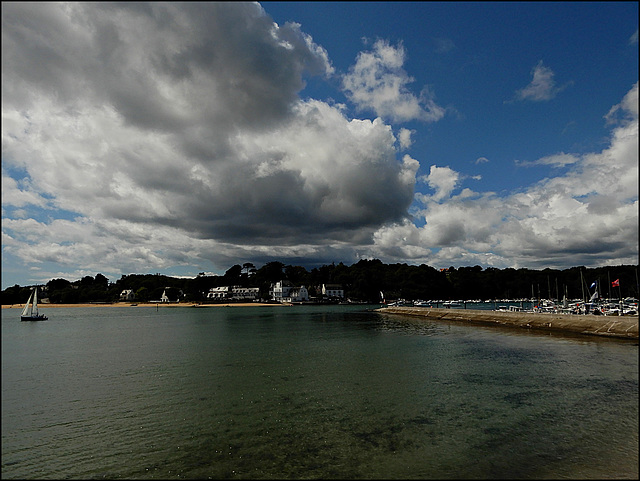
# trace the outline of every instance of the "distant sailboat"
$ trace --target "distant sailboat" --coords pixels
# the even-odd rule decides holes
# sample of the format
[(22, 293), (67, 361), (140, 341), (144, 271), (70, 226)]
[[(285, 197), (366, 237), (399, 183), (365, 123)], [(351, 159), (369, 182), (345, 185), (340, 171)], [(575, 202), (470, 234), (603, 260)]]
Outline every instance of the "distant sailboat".
[(35, 287), (32, 292), (21, 314), (21, 321), (35, 321), (46, 320), (49, 318), (43, 314), (39, 314), (38, 309), (38, 305), (37, 292), (39, 288)]

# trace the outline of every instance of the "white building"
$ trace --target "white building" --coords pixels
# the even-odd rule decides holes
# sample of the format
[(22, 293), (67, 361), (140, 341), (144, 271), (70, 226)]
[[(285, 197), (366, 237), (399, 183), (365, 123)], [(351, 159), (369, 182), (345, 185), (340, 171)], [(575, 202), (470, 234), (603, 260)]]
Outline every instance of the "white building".
[(329, 297), (340, 298), (344, 298), (344, 291), (341, 285), (337, 284), (323, 284), (321, 291), (324, 297)]
[(184, 297), (183, 291), (182, 290), (178, 290), (177, 295), (177, 299), (175, 299), (175, 301), (170, 300), (168, 296), (167, 295), (167, 290), (172, 288), (170, 287), (165, 287), (160, 301), (163, 303), (174, 302), (180, 302), (180, 299)]
[(272, 284), (269, 293), (270, 297), (275, 301), (282, 302), (284, 297), (288, 297), (289, 293), (293, 286), (289, 281), (283, 280)]
[(130, 289), (126, 289), (121, 292), (120, 296), (120, 300), (123, 301), (131, 301), (135, 299), (135, 295), (133, 291)]
[(307, 301), (309, 300), (308, 291), (304, 286), (298, 287), (294, 287), (291, 282), (285, 280), (281, 280), (272, 285), (269, 293), (273, 300), (280, 302), (294, 302)]
[(211, 288), (207, 294), (207, 298), (210, 299), (228, 299), (229, 297), (229, 290), (230, 290), (229, 286), (220, 286), (222, 287), (217, 287)]
[(293, 287), (289, 292), (287, 298), (283, 298), (284, 302), (295, 302), (308, 301), (309, 299), (308, 290), (303, 286), (299, 287)]
[(231, 298), (238, 300), (244, 300), (251, 301), (259, 299), (260, 295), (260, 289), (257, 287), (247, 287), (233, 286), (232, 291)]
[(249, 288), (250, 287), (232, 286), (222, 286), (211, 288), (207, 295), (207, 299), (220, 300), (245, 300), (252, 301), (258, 299), (260, 295), (259, 288), (255, 287)]

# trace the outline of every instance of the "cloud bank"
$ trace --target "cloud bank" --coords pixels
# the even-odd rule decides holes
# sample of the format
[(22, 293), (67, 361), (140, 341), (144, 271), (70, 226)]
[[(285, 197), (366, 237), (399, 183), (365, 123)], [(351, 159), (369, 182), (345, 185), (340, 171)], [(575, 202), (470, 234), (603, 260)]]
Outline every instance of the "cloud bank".
[(620, 102), (606, 116), (610, 122), (612, 113), (621, 114), (611, 133), (608, 147), (599, 152), (578, 156), (561, 153), (530, 162), (527, 166), (548, 165), (569, 167), (565, 174), (543, 180), (521, 191), (502, 197), (490, 192), (475, 192), (465, 187), (458, 193), (460, 174), (447, 167), (432, 166), (429, 175), (419, 178), (434, 191), (429, 194), (417, 193), (416, 198), (420, 205), (413, 214), (426, 224), (422, 227), (407, 221), (380, 229), (376, 234), (376, 256), (390, 258), (404, 258), (436, 265), (479, 265), (503, 267), (561, 268), (582, 265), (596, 265), (637, 264), (638, 256), (638, 83), (636, 83)]
[[(3, 255), (19, 259), (36, 269), (33, 278), (72, 277), (100, 272), (113, 276), (190, 265), (197, 271), (274, 260), (303, 265), (377, 257), (386, 262), (411, 262), (438, 265), (552, 266), (584, 263), (584, 252), (595, 262), (637, 262), (638, 179), (637, 150), (637, 85), (606, 115), (612, 131), (609, 148), (589, 155), (559, 154), (528, 162), (530, 169), (541, 164), (562, 165), (565, 173), (505, 197), (462, 187), (469, 175), (433, 164), (428, 175), (415, 179), (421, 163), (402, 151), (411, 147), (413, 130), (392, 128), (392, 122), (435, 122), (445, 115), (426, 87), (416, 96), (409, 88), (412, 79), (404, 69), (405, 49), (382, 40), (356, 58), (353, 66), (340, 80), (356, 110), (375, 112), (374, 120), (349, 116), (347, 107), (299, 96), (310, 76), (337, 76), (326, 51), (296, 24), (276, 25), (258, 4), (232, 3), (138, 3), (4, 4), (2, 16), (2, 165)], [(524, 97), (539, 100), (555, 91), (551, 76), (534, 72), (534, 81)], [(48, 270), (50, 263), (61, 266), (59, 271)]]
[[(14, 218), (2, 224), (5, 250), (24, 259), (64, 262), (65, 253), (76, 262), (95, 265), (128, 262), (126, 269), (141, 270), (205, 258), (222, 265), (237, 258), (315, 256), (328, 248), (367, 242), (379, 225), (404, 218), (413, 197), (417, 162), (409, 157), (398, 161), (393, 130), (381, 120), (350, 119), (338, 108), (317, 100), (302, 101), (298, 95), (309, 75), (330, 76), (333, 72), (327, 53), (295, 24), (277, 26), (257, 4), (232, 3), (180, 4), (9, 4), (3, 7), (3, 209), (36, 206), (73, 212), (77, 218), (42, 221)], [(403, 131), (398, 142), (405, 147), (410, 143), (409, 131)], [(36, 232), (46, 232), (47, 243), (38, 240)], [(24, 173), (18, 181), (7, 171)]]

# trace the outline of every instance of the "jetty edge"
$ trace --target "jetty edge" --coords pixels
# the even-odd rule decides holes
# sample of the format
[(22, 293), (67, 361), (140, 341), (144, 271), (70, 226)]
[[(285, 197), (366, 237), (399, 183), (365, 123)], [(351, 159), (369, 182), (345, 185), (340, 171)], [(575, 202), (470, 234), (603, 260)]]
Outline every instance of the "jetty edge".
[(458, 321), (488, 325), (498, 325), (552, 331), (638, 340), (638, 316), (606, 316), (542, 313), (514, 312), (506, 312), (485, 310), (429, 308), (419, 307), (383, 307), (374, 310), (381, 313), (417, 317), (433, 320)]

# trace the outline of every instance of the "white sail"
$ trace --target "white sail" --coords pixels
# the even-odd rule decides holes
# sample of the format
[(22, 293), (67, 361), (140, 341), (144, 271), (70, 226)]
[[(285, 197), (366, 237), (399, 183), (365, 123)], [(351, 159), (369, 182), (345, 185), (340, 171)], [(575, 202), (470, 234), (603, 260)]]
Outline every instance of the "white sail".
[(36, 286), (34, 290), (33, 304), (32, 311), (33, 313), (37, 318), (38, 314), (37, 295), (38, 289)]
[(35, 291), (32, 291), (27, 301), (21, 314), (21, 316), (31, 316), (32, 312), (32, 304), (31, 304), (33, 296)]
[(38, 311), (38, 290), (37, 285), (32, 291), (26, 304), (25, 305), (21, 314), (21, 321), (37, 321), (46, 320), (49, 318), (44, 315), (40, 315)]

